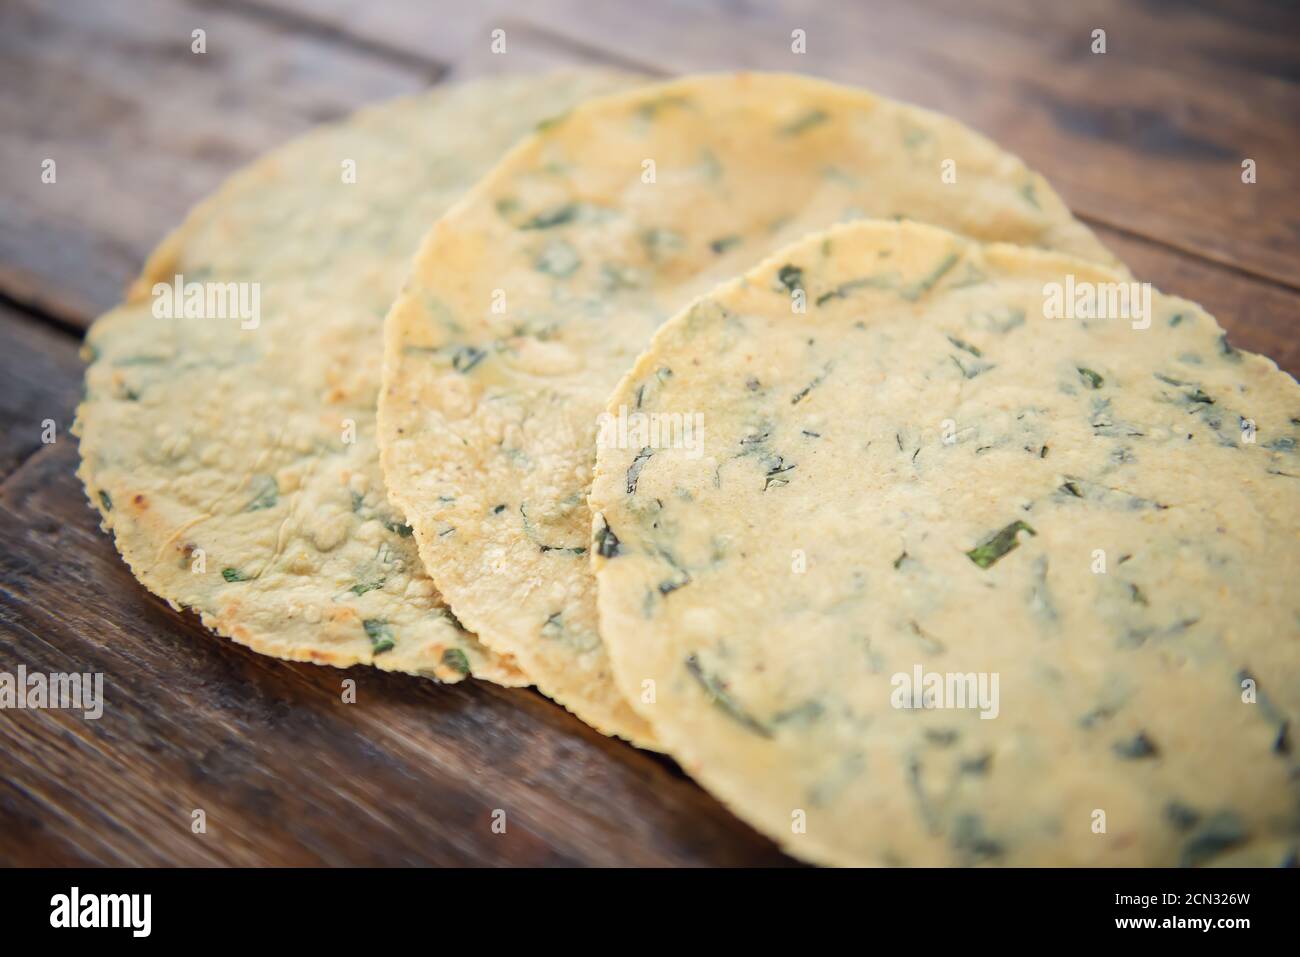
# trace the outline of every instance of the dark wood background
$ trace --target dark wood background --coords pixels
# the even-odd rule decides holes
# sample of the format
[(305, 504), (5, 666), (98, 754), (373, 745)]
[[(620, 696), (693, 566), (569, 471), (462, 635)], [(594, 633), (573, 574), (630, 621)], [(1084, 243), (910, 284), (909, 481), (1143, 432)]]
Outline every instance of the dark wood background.
[[(0, 671), (104, 671), (107, 707), (99, 722), (69, 711), (0, 711), (0, 864), (108, 864), (782, 864), (790, 861), (685, 778), (673, 763), (601, 737), (537, 694), (471, 683), (448, 687), (365, 669), (337, 670), (268, 660), (207, 632), (138, 587), (102, 533), (73, 474), (77, 451), (67, 431), (80, 390), (79, 336), (98, 313), (113, 306), (155, 242), (226, 175), (270, 146), (363, 104), (471, 75), (573, 63), (616, 64), (658, 74), (737, 68), (797, 70), (855, 83), (953, 115), (997, 139), (1047, 176), (1076, 211), (1144, 280), (1202, 303), (1221, 319), (1235, 345), (1268, 354), (1294, 375), (1300, 368), (1300, 4), (1259, 0), (1164, 2), (1153, 0), (831, 0), (426, 2), (364, 0), (0, 0), (0, 627)], [(509, 53), (491, 55), (489, 34), (505, 28)], [(358, 704), (341, 703), (342, 678), (357, 680)], [(41, 161), (57, 160), (57, 185), (41, 183)], [(193, 29), (206, 29), (208, 53), (190, 53)], [(41, 420), (58, 422), (58, 441), (42, 445)], [(790, 52), (793, 29), (807, 31), (807, 54)], [(1256, 160), (1258, 183), (1242, 184), (1241, 161)], [(191, 834), (191, 811), (206, 811), (207, 834)], [(1091, 53), (1092, 30), (1106, 30), (1107, 53)], [(493, 810), (506, 811), (507, 833), (491, 832)]]

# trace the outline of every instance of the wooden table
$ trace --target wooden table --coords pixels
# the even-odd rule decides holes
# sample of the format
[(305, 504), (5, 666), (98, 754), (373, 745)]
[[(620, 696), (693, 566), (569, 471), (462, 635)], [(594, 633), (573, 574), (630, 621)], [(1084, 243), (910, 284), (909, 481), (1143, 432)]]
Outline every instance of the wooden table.
[[(358, 704), (341, 703), (342, 671), (267, 659), (209, 633), (138, 587), (97, 525), (73, 473), (78, 452), (67, 431), (80, 390), (79, 336), (97, 314), (113, 305), (153, 244), (226, 175), (273, 144), (366, 103), (469, 75), (577, 62), (625, 65), (656, 74), (738, 68), (793, 70), (828, 76), (954, 114), (1026, 158), (1140, 277), (1206, 305), (1229, 331), (1233, 344), (1270, 355), (1293, 374), (1300, 370), (1300, 7), (1260, 2), (953, 0), (812, 3), (807, 0), (436, 2), (357, 0), (3, 0), (0, 16), (0, 412), (0, 671), (104, 671), (108, 706), (98, 722), (67, 711), (0, 710), (0, 864), (778, 864), (790, 861), (683, 776), (673, 763), (599, 736), (537, 694), (470, 682), (452, 686), (356, 668)], [(505, 29), (508, 54), (492, 55), (489, 34)], [(191, 53), (192, 30), (206, 30), (207, 54)], [(57, 160), (57, 183), (41, 182), (43, 159)], [(807, 53), (791, 52), (794, 29), (806, 30)], [(191, 833), (193, 810), (206, 812), (206, 834)], [(493, 810), (507, 811), (506, 834), (492, 832)], [(57, 441), (42, 443), (43, 420), (57, 423)], [(1242, 183), (1243, 160), (1254, 160), (1257, 182)], [(1095, 29), (1106, 31), (1106, 53), (1092, 53)]]

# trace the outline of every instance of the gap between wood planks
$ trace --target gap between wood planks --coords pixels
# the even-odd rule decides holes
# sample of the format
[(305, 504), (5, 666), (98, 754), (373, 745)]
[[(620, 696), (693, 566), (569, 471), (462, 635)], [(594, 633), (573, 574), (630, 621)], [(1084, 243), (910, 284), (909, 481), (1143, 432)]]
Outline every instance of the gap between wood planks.
[(451, 64), (435, 58), (423, 56), (410, 50), (372, 38), (361, 36), (329, 22), (282, 8), (259, 3), (254, 0), (187, 0), (188, 4), (198, 10), (217, 9), (282, 28), (292, 30), (314, 39), (333, 44), (412, 70), (435, 84), (445, 78), (452, 68)]

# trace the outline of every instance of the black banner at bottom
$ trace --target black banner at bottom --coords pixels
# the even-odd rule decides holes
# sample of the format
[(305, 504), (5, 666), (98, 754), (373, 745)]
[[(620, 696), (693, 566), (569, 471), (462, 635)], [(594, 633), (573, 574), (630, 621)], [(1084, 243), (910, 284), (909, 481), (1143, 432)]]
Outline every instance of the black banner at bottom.
[(1293, 929), (1300, 885), (1296, 870), (747, 870), (488, 871), (484, 870), (98, 870), (0, 870), (0, 923), (7, 943), (78, 935), (79, 943), (157, 941), (204, 944), (289, 941), (298, 946), (377, 942), (404, 932), (428, 933), (435, 947), (441, 928), (458, 924), (472, 932), (548, 937), (558, 932), (557, 922), (580, 926), (585, 938), (596, 926), (619, 920), (624, 936), (649, 921), (658, 933), (670, 933), (667, 923), (684, 922), (694, 945), (716, 933), (723, 943), (766, 937), (774, 922), (792, 927), (811, 920), (819, 940), (835, 930), (925, 939), (926, 943), (967, 940), (974, 931), (986, 942), (1041, 941), (1044, 931), (1069, 941), (1098, 938), (1184, 944), (1193, 935), (1225, 944)]

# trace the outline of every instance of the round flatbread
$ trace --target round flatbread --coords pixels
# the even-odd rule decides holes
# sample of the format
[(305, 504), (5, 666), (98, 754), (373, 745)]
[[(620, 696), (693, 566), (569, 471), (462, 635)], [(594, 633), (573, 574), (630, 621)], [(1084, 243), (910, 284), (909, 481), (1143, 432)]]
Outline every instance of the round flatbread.
[(950, 119), (822, 81), (786, 75), (740, 74), (685, 79), (585, 103), (520, 145), (461, 203), (433, 228), (385, 328), (386, 358), (380, 408), (381, 452), (390, 494), (413, 528), (426, 566), (460, 617), (490, 648), (514, 656), (540, 689), (600, 730), (647, 744), (650, 732), (614, 687), (597, 626), (593, 582), (586, 553), (590, 516), (585, 503), (594, 456), (595, 420), (611, 390), (663, 321), (699, 293), (809, 231), (854, 217), (904, 215), (945, 225), (973, 236), (1042, 245), (1109, 262), (1111, 257), (1041, 178), (984, 138)]
[[(930, 226), (865, 221), (808, 238), (700, 299), (665, 325), (608, 402), (611, 417), (626, 416), (629, 440), (602, 446), (592, 492), (601, 627), (622, 689), (682, 766), (748, 821), (800, 857), (838, 865), (1157, 865), (1294, 862), (1300, 830), (1300, 767), (1293, 741), (1300, 710), (1300, 602), (1293, 579), (1300, 560), (1300, 387), (1269, 360), (1232, 349), (1216, 321), (1193, 303), (1127, 286), (1126, 275), (1057, 254), (1000, 244), (984, 246)], [(806, 294), (806, 311), (793, 308), (790, 276)], [(688, 421), (703, 443), (681, 442)]]
[(346, 667), (359, 662), (454, 682), (469, 673), (513, 686), (528, 682), (508, 658), (487, 652), (450, 613), (421, 567), (409, 529), (386, 501), (374, 432), (382, 321), (421, 235), (435, 219), (536, 123), (590, 95), (625, 87), (629, 81), (599, 72), (495, 79), (444, 89), (366, 110), (341, 123), (312, 132), (258, 161), (197, 207), (153, 255), (123, 305), (98, 320), (89, 334), (86, 400), (78, 411), (82, 482), (134, 574), (155, 594), (198, 612), (206, 626), (268, 655)]

